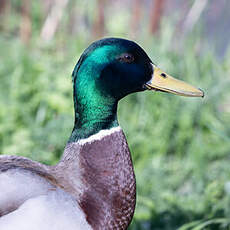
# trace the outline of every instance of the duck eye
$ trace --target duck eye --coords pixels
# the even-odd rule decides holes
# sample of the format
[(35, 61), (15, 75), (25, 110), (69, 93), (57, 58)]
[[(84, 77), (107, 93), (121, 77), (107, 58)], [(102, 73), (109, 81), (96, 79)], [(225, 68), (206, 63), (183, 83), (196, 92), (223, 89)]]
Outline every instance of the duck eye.
[(132, 63), (134, 60), (134, 56), (131, 54), (126, 53), (122, 54), (119, 58), (119, 59), (121, 62)]

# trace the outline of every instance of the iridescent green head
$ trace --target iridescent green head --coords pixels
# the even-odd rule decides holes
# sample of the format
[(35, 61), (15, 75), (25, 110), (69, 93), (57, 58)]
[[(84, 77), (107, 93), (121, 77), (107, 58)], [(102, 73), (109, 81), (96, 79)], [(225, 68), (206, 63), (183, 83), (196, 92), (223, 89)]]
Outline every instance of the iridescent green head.
[(143, 85), (151, 79), (152, 72), (153, 72), (150, 59), (142, 48), (135, 43), (127, 40), (115, 38), (108, 38), (93, 43), (84, 51), (73, 72), (73, 79), (77, 93), (78, 91), (77, 97), (86, 96), (89, 94), (94, 97), (101, 95), (107, 100), (118, 100), (130, 93), (144, 90)]
[[(171, 77), (157, 68), (142, 48), (134, 42), (128, 40), (116, 38), (106, 38), (93, 43), (84, 51), (74, 69), (73, 74), (75, 113), (75, 126), (70, 141), (75, 141), (82, 138), (85, 138), (103, 129), (107, 129), (118, 125), (116, 116), (117, 108), (117, 104), (120, 99), (131, 93), (142, 91), (148, 89), (152, 89), (190, 96), (196, 96), (197, 91), (192, 88), (180, 91), (189, 85), (181, 85), (176, 82), (179, 88), (174, 87)], [(169, 87), (167, 84), (167, 77), (170, 81)], [(157, 74), (153, 75), (155, 71)]]

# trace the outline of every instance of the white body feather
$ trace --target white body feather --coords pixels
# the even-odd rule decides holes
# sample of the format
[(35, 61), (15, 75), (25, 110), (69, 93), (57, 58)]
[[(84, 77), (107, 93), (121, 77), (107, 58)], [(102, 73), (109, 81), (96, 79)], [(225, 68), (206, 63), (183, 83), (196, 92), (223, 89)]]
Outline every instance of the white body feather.
[(33, 173), (18, 169), (12, 169), (0, 174), (0, 209), (2, 213), (10, 207), (8, 206), (18, 206), (16, 210), (0, 218), (0, 230), (54, 230), (91, 230), (91, 228), (87, 222), (84, 214), (75, 199), (70, 195), (61, 189), (56, 188), (43, 178)]

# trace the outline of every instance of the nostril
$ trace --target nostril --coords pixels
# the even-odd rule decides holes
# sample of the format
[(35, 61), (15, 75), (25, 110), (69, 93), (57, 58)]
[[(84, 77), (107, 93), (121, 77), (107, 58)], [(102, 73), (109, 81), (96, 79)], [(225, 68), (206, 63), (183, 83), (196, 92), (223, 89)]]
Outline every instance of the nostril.
[(161, 75), (164, 79), (165, 78), (168, 76), (164, 73), (161, 73)]

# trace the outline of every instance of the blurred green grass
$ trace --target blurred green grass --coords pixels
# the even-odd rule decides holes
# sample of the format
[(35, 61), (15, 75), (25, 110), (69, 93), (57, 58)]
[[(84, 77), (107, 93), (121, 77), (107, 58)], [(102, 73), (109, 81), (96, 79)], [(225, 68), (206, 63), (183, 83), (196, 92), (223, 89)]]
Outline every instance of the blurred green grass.
[[(199, 31), (189, 36), (178, 49), (174, 43), (174, 33), (166, 22), (160, 38), (152, 38), (143, 34), (138, 37), (137, 41), (147, 51), (154, 62), (167, 72), (203, 89), (206, 95), (204, 99), (187, 98), (156, 92), (147, 92), (130, 95), (119, 103), (119, 120), (126, 134), (133, 157), (137, 182), (137, 209), (130, 230), (194, 230), (205, 229), (209, 230), (230, 229), (230, 157), (229, 153), (230, 147), (230, 52), (226, 54), (221, 60), (217, 60), (214, 52), (208, 47), (201, 47)], [(0, 65), (0, 152), (6, 154), (16, 154), (34, 159), (47, 164), (55, 164), (59, 159), (73, 127), (73, 109), (71, 76), (72, 70), (81, 53), (89, 44), (89, 39), (87, 34), (74, 38), (69, 38), (58, 36), (50, 44), (44, 44), (34, 37), (29, 47), (25, 47), (17, 38), (0, 35), (1, 60)], [(112, 34), (128, 36), (123, 29), (114, 25), (109, 26)]]
[[(229, 98), (229, 82), (228, 78), (230, 71), (230, 60), (227, 55), (222, 61), (217, 61), (212, 51), (194, 55), (193, 45), (185, 46), (181, 54), (169, 48), (161, 49), (166, 46), (154, 40), (150, 40), (142, 45), (149, 48), (152, 59), (157, 55), (160, 66), (168, 72), (204, 89), (206, 95), (204, 99), (186, 98), (155, 92), (146, 92), (131, 95), (121, 101), (119, 108), (119, 119), (128, 139), (134, 161), (137, 180), (138, 201), (135, 217), (130, 229), (176, 229), (190, 222), (200, 224), (210, 220), (214, 220), (204, 229), (227, 229), (230, 209), (230, 179), (229, 154), (230, 144), (229, 140), (230, 128), (229, 124), (230, 118), (229, 110), (227, 106)], [(27, 49), (19, 41), (0, 38), (0, 49), (7, 54), (2, 56), (0, 66), (0, 152), (6, 154), (19, 154), (51, 165), (58, 161), (73, 126), (73, 112), (71, 71), (85, 45), (77, 48), (77, 42), (73, 42), (73, 47), (66, 52), (50, 47), (33, 48)], [(224, 222), (213, 221), (223, 218)], [(186, 229), (191, 229), (190, 225)]]

